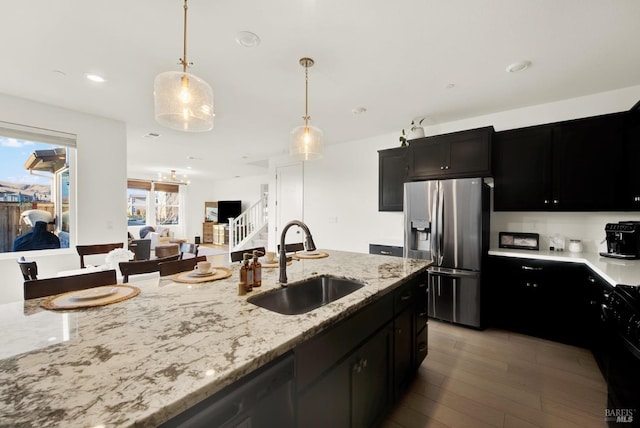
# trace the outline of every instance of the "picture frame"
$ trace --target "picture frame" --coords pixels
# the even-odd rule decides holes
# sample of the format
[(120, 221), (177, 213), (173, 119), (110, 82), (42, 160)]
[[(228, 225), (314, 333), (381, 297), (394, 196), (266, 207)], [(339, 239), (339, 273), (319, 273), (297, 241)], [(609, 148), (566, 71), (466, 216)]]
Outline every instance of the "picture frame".
[(204, 214), (205, 222), (209, 222), (218, 223), (218, 202), (216, 201), (214, 202), (205, 202), (205, 210)]

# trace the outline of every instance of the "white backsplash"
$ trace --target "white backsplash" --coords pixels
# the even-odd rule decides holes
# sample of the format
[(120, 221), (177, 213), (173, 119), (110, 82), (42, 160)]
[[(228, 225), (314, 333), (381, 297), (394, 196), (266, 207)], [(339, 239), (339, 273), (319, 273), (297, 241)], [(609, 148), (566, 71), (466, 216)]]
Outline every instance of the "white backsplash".
[(582, 241), (583, 251), (592, 253), (606, 250), (606, 244), (600, 244), (605, 238), (604, 228), (606, 223), (622, 221), (640, 221), (640, 212), (498, 212), (492, 211), (491, 216), (491, 248), (498, 248), (498, 235), (499, 231), (536, 233), (540, 234), (540, 249), (549, 249), (549, 237), (557, 234), (565, 238), (565, 252), (570, 239), (577, 239)]

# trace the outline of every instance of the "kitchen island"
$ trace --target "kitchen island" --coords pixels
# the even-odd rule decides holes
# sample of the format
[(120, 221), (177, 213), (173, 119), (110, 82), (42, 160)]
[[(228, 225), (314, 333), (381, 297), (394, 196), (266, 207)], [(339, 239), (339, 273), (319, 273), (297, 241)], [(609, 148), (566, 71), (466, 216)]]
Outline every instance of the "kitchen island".
[(247, 296), (277, 288), (277, 269), (263, 269), (263, 286), (246, 296), (237, 296), (238, 266), (232, 267), (232, 276), (228, 279), (198, 284), (186, 284), (159, 278), (130, 283), (142, 290), (136, 298), (107, 306), (81, 310), (53, 312), (40, 308), (41, 299), (2, 305), (2, 345), (0, 349), (0, 426), (129, 427), (151, 427), (159, 425), (317, 335), (333, 325), (392, 292), (407, 280), (425, 271), (429, 264), (425, 261), (327, 250), (328, 258), (294, 261), (287, 269), (290, 284), (312, 276), (326, 274), (365, 281), (366, 286), (332, 303), (302, 315), (280, 315), (247, 302)]

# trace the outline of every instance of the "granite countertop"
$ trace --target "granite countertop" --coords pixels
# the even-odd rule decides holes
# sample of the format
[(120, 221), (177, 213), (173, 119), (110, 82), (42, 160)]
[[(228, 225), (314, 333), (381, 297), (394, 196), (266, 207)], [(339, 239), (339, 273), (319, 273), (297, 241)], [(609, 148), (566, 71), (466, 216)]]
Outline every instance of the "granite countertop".
[(329, 326), (396, 288), (400, 280), (426, 269), (428, 261), (324, 250), (331, 255), (327, 258), (295, 261), (287, 269), (289, 283), (319, 274), (329, 274), (366, 281), (368, 285), (335, 302), (302, 315), (281, 315), (248, 303), (246, 297), (277, 287), (278, 269), (263, 269), (263, 286), (246, 296), (237, 296), (238, 266), (234, 266), (232, 275), (229, 279), (197, 284), (177, 283), (163, 277), (130, 283), (142, 290), (136, 298), (106, 306), (73, 311), (48, 311), (39, 307), (42, 299), (0, 305), (2, 345), (0, 351), (0, 426), (77, 427), (151, 427), (160, 424), (289, 350)]
[(544, 250), (537, 251), (529, 250), (519, 250), (499, 248), (493, 248), (489, 251), (489, 255), (526, 258), (555, 261), (581, 263), (587, 266), (612, 285), (623, 284), (627, 285), (640, 286), (640, 260), (627, 260), (610, 258), (601, 256), (597, 253), (572, 253), (567, 251), (559, 252)]

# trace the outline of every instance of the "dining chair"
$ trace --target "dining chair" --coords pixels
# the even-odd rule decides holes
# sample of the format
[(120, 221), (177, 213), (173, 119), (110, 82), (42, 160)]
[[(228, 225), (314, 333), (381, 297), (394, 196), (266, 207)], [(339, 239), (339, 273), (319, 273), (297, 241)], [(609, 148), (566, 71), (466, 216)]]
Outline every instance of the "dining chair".
[(207, 256), (199, 256), (180, 260), (163, 262), (159, 263), (159, 268), (160, 276), (162, 277), (182, 272), (193, 270), (197, 263), (203, 261), (207, 261)]
[[(301, 241), (300, 243), (295, 243), (285, 244), (285, 252), (287, 253), (291, 252), (304, 251), (305, 249), (304, 245)], [(278, 245), (277, 248), (278, 254), (280, 250), (280, 245)]]
[(135, 256), (135, 260), (149, 260), (151, 257), (151, 239), (140, 239), (138, 240), (132, 240), (130, 249), (134, 248), (133, 249)]
[(33, 280), (37, 279), (38, 270), (37, 269), (37, 265), (35, 261), (27, 261), (22, 255), (17, 261), (20, 267), (24, 280)]
[(230, 253), (230, 258), (231, 262), (235, 262), (240, 261), (243, 259), (243, 254), (246, 253), (253, 254), (253, 251), (257, 251), (259, 256), (261, 256), (265, 254), (265, 247), (257, 247), (253, 248), (245, 249), (233, 252)]
[(159, 264), (164, 262), (175, 261), (179, 259), (179, 255), (176, 255), (148, 260), (137, 261), (121, 262), (119, 264), (119, 268), (123, 276), (123, 283), (128, 283), (130, 275), (158, 272), (159, 270)]
[(88, 255), (106, 254), (115, 249), (119, 248), (123, 248), (123, 243), (110, 243), (108, 244), (80, 245), (76, 245), (77, 251), (80, 257), (80, 267), (85, 269), (85, 262), (84, 257)]
[(179, 257), (180, 252), (179, 249), (179, 245), (174, 243), (166, 244), (157, 245), (154, 250), (156, 258), (164, 258), (170, 256), (174, 256), (174, 255)]
[(184, 254), (188, 254), (186, 253), (193, 254), (195, 258), (196, 256), (197, 258), (199, 244), (185, 243), (181, 243), (179, 248), (180, 256), (180, 260), (184, 259)]
[(68, 292), (106, 285), (117, 285), (116, 270), (106, 270), (76, 275), (29, 280), (24, 281), (24, 299), (27, 300)]

